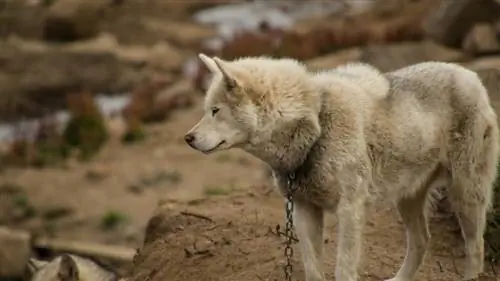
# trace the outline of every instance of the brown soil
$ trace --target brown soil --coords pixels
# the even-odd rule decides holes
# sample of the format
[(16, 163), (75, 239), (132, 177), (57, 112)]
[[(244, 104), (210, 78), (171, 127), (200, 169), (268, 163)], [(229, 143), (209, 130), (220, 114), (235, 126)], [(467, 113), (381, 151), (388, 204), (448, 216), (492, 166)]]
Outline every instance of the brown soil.
[[(212, 198), (200, 205), (164, 205), (153, 219), (148, 228), (148, 233), (158, 235), (156, 240), (146, 242), (146, 246), (136, 255), (134, 269), (131, 280), (262, 280), (283, 280), (284, 248), (285, 237), (277, 234), (283, 232), (283, 201), (266, 186), (254, 186), (251, 191), (243, 192), (222, 198)], [(391, 277), (396, 272), (404, 257), (405, 245), (404, 228), (397, 214), (393, 211), (381, 209), (371, 213), (365, 232), (365, 249), (364, 262), (360, 271), (361, 280), (378, 281)], [(428, 256), (417, 277), (417, 281), (432, 280), (460, 280), (463, 264), (462, 242), (457, 237), (458, 229), (453, 224), (434, 217), (431, 224), (433, 238)], [(325, 252), (324, 259), (327, 280), (334, 280), (336, 236), (335, 226), (338, 219), (332, 214), (327, 217), (324, 246)], [(294, 245), (294, 280), (303, 280), (303, 272), (298, 245)], [(492, 274), (486, 274), (479, 280), (496, 280)], [(280, 230), (275, 229), (280, 223)]]
[[(68, 163), (63, 168), (35, 169), (9, 169), (0, 174), (0, 205), (3, 209), (1, 218), (9, 225), (31, 230), (36, 233), (79, 240), (87, 240), (138, 247), (142, 245), (147, 222), (160, 202), (161, 208), (148, 226), (148, 244), (135, 259), (134, 280), (142, 280), (146, 276), (159, 280), (276, 280), (282, 279), (283, 247), (284, 237), (276, 235), (276, 225), (284, 226), (283, 200), (272, 189), (263, 164), (240, 151), (222, 152), (207, 156), (195, 151), (183, 143), (182, 136), (197, 120), (201, 114), (200, 97), (194, 109), (175, 113), (168, 122), (147, 128), (148, 137), (144, 142), (128, 146), (121, 144), (116, 136), (96, 159), (88, 163)], [(365, 232), (365, 259), (360, 272), (364, 280), (384, 280), (396, 271), (404, 256), (405, 244), (404, 228), (395, 211), (386, 209), (372, 210)], [(456, 227), (446, 219), (433, 218), (431, 227), (433, 236), (431, 250), (416, 280), (458, 280), (463, 264), (463, 246)], [(333, 280), (335, 257), (335, 217), (332, 213), (327, 218), (327, 229), (325, 233), (325, 266), (328, 280)], [(112, 210), (127, 219), (116, 227), (102, 228), (101, 223)], [(43, 218), (45, 213), (62, 208), (67, 208), (73, 212), (61, 218)], [(299, 250), (296, 246), (294, 268), (299, 281), (303, 273)], [(19, 209), (27, 204), (34, 206), (33, 218), (19, 217)], [(201, 219), (181, 212), (201, 214), (213, 220)], [(19, 204), (19, 194), (26, 197), (28, 203)], [(161, 239), (154, 239), (157, 233)]]

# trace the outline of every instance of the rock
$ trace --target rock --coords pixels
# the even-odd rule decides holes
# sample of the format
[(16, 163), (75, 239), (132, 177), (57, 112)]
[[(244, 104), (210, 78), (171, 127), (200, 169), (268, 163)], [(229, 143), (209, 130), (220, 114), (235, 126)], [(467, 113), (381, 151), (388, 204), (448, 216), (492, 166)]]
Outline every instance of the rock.
[(498, 69), (500, 70), (500, 56), (493, 56), (491, 57), (487, 57), (481, 58), (465, 63), (464, 62), (464, 66), (468, 67), (474, 70), (489, 68)]
[(500, 98), (500, 68), (482, 68), (476, 70), (483, 83), (488, 91), (488, 93), (496, 110), (500, 110), (499, 104)]
[(0, 227), (0, 278), (9, 278), (20, 277), (24, 275), (26, 265), (31, 255), (31, 236), (28, 232), (10, 229), (6, 227)]
[(122, 116), (118, 115), (110, 118), (109, 117), (106, 123), (108, 131), (111, 137), (112, 136), (122, 136), (126, 131), (126, 125)]
[(330, 69), (349, 62), (358, 61), (361, 57), (362, 52), (360, 48), (352, 48), (350, 49), (342, 50), (334, 53), (312, 59), (306, 61), (306, 65), (313, 70), (321, 70)]
[(451, 1), (441, 1), (440, 7), (432, 14), (428, 18), (424, 25), (424, 29), (428, 36), (440, 43), (450, 47), (460, 47), (465, 36), (475, 23), (482, 22), (491, 22), (500, 18), (500, 5), (494, 0), (455, 0)]
[(184, 22), (160, 19), (149, 18), (144, 20), (143, 25), (145, 29), (154, 34), (162, 34), (162, 37), (176, 45), (182, 47), (191, 48), (198, 47), (201, 43), (204, 40), (212, 38), (217, 34), (215, 29), (212, 27), (202, 26), (202, 25), (190, 22)]
[(142, 121), (160, 121), (164, 119), (167, 113), (166, 111), (160, 112), (152, 112), (152, 109), (155, 105), (157, 97), (159, 92), (172, 83), (171, 78), (167, 77), (158, 77), (156, 78), (141, 84), (132, 91), (130, 102), (121, 110), (129, 131), (131, 126), (134, 127), (138, 125)]
[(65, 104), (65, 95), (71, 91), (77, 91), (83, 88), (93, 93), (122, 93), (127, 91), (149, 74), (145, 68), (138, 67), (133, 62), (127, 61), (108, 51), (100, 51), (96, 48), (86, 51), (70, 46), (72, 48), (58, 47), (28, 44), (21, 40), (11, 40), (0, 44), (0, 59), (2, 66), (0, 70), (0, 120), (8, 120), (20, 115), (28, 117), (35, 117), (40, 116), (47, 111), (62, 108)]
[(99, 29), (99, 25), (104, 11), (107, 7), (111, 7), (111, 1), (107, 0), (94, 0), (90, 1), (86, 0), (58, 0), (50, 6), (43, 25), (43, 29), (44, 39), (49, 41), (64, 42), (69, 42), (92, 37), (98, 33)]
[(91, 52), (96, 53), (100, 53), (105, 52), (114, 54), (122, 61), (135, 65), (153, 69), (157, 71), (180, 71), (185, 60), (185, 55), (177, 48), (165, 41), (160, 41), (151, 47), (143, 45), (120, 45), (114, 35), (104, 32), (92, 39), (71, 43), (63, 47), (64, 50), (87, 53)]
[(388, 45), (378, 45), (368, 46), (362, 49), (361, 61), (371, 64), (383, 71), (391, 71), (408, 65), (426, 61), (462, 62), (468, 59), (468, 56), (462, 52), (441, 46), (429, 41), (404, 43)]
[[(155, 104), (155, 107), (158, 106), (157, 110), (170, 110), (189, 107), (194, 103), (193, 94), (195, 91), (192, 82), (188, 80), (182, 80), (160, 92), (157, 97)], [(155, 108), (152, 109), (155, 110)]]
[(148, 61), (148, 66), (153, 68), (157, 70), (180, 71), (186, 58), (184, 54), (181, 51), (165, 41), (161, 41), (152, 46), (149, 52)]
[(101, 164), (95, 164), (94, 166), (88, 169), (86, 175), (85, 175), (88, 180), (93, 181), (100, 181), (104, 179), (109, 176), (111, 172), (108, 166)]
[(474, 60), (474, 61), (463, 64), (466, 67), (476, 72), (481, 79), (486, 88), (487, 88), (490, 99), (496, 111), (500, 110), (500, 56), (493, 57), (486, 57)]
[(476, 24), (468, 33), (463, 42), (463, 49), (469, 53), (475, 55), (485, 54), (499, 52), (500, 50), (500, 44), (497, 38), (496, 29), (490, 24), (481, 23), (483, 24)]

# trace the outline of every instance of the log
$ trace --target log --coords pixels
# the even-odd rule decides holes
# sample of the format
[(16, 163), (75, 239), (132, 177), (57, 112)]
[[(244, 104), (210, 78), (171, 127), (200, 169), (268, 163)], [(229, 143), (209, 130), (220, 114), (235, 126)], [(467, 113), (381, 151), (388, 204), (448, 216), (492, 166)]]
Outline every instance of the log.
[(129, 247), (105, 245), (94, 243), (78, 241), (73, 241), (61, 239), (42, 238), (34, 239), (33, 247), (37, 249), (47, 249), (58, 252), (62, 252), (78, 254), (98, 258), (108, 259), (120, 262), (132, 262), (134, 256), (137, 250)]

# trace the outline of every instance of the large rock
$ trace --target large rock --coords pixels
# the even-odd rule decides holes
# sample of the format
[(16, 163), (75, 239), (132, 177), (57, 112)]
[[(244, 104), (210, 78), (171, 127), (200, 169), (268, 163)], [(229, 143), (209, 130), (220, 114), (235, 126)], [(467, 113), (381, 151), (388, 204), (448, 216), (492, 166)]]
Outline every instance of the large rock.
[(66, 42), (89, 38), (98, 34), (102, 17), (106, 8), (111, 7), (111, 0), (94, 0), (90, 1), (86, 0), (57, 0), (50, 6), (43, 25), (44, 38), (49, 41)]
[(373, 65), (383, 71), (390, 71), (409, 65), (421, 62), (428, 61), (463, 62), (467, 60), (468, 56), (461, 52), (441, 46), (429, 41), (424, 41), (422, 42), (401, 43), (388, 45), (378, 45), (368, 46), (363, 49), (360, 60)]
[(495, 57), (479, 59), (463, 65), (474, 71), (476, 71), (487, 89), (493, 104), (496, 110), (500, 110), (500, 56)]
[(0, 227), (0, 278), (11, 278), (20, 277), (24, 275), (26, 265), (31, 255), (31, 235), (27, 232), (10, 229), (6, 227)]
[(500, 70), (500, 56), (493, 56), (489, 57), (486, 57), (473, 60), (464, 64), (465, 66), (475, 70), (490, 68), (496, 69)]
[(454, 0), (450, 1), (441, 1), (441, 5), (427, 20), (424, 26), (427, 35), (444, 45), (451, 47), (460, 47), (464, 38), (475, 23), (482, 22), (491, 22), (500, 18), (500, 6), (496, 0)]
[(500, 43), (497, 37), (497, 33), (493, 25), (484, 23), (480, 24), (476, 24), (468, 33), (464, 40), (463, 45), (463, 49), (469, 53), (474, 55), (478, 55), (492, 53), (496, 53), (500, 52)]
[(39, 116), (45, 112), (60, 108), (65, 105), (65, 95), (71, 91), (85, 89), (94, 93), (123, 93), (146, 77), (147, 71), (144, 67), (132, 62), (124, 60), (112, 52), (91, 50), (87, 51), (77, 51), (35, 43), (24, 43), (19, 40), (9, 40), (5, 43), (0, 43), (0, 120), (4, 120), (22, 115), (28, 117)]
[(361, 57), (362, 51), (360, 48), (355, 47), (350, 49), (343, 50), (326, 55), (314, 58), (306, 61), (306, 65), (312, 70), (324, 70), (336, 67), (345, 63), (359, 61)]

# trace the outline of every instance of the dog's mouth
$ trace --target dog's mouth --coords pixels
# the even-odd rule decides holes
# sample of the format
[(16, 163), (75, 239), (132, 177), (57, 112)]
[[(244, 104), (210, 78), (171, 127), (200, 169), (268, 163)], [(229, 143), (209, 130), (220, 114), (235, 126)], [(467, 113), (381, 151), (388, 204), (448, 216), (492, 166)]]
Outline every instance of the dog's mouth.
[(210, 153), (217, 149), (218, 148), (227, 141), (223, 140), (221, 142), (214, 147), (210, 149), (201, 151), (206, 154)]

